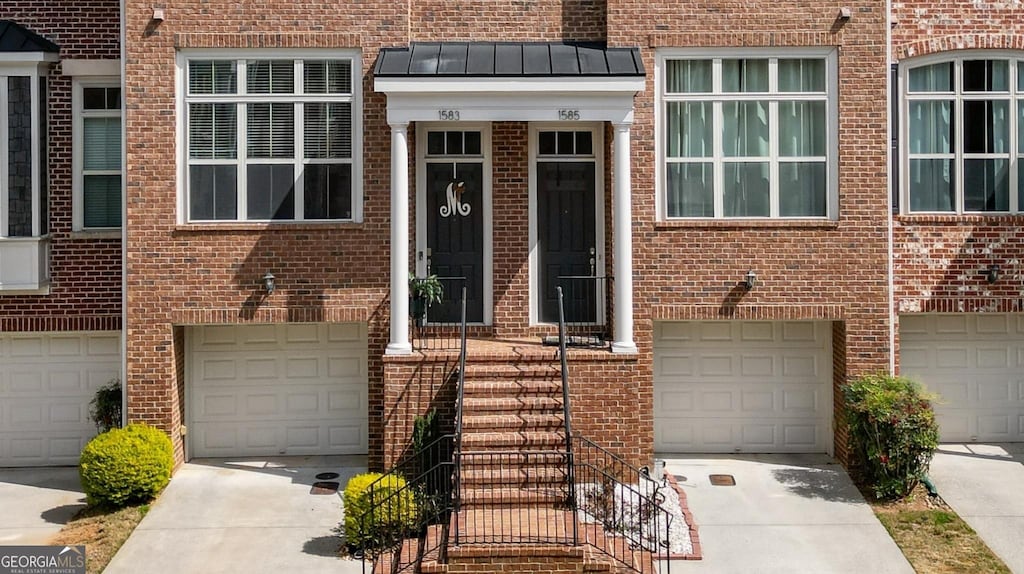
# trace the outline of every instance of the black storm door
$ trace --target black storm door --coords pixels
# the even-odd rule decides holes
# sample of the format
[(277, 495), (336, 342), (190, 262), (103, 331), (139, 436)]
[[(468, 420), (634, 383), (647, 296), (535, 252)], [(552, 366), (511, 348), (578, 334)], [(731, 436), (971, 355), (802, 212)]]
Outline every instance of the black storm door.
[[(483, 164), (479, 162), (456, 162), (446, 163), (426, 163), (426, 194), (427, 257), (429, 273), (442, 277), (443, 301), (431, 306), (427, 313), (427, 322), (456, 322), (460, 320), (461, 285), (467, 287), (467, 322), (483, 323), (484, 293), (484, 258)], [(445, 278), (465, 278), (464, 282)]]
[[(594, 283), (580, 278), (596, 275), (595, 163), (591, 161), (565, 161), (553, 162), (537, 161), (537, 211), (539, 249), (540, 321), (545, 322), (558, 322), (557, 287), (561, 284), (564, 291), (582, 286), (593, 293), (574, 293), (576, 297), (582, 296), (588, 300), (584, 306), (565, 304), (566, 322), (596, 322), (597, 292), (593, 288)], [(574, 294), (564, 293), (568, 297)]]

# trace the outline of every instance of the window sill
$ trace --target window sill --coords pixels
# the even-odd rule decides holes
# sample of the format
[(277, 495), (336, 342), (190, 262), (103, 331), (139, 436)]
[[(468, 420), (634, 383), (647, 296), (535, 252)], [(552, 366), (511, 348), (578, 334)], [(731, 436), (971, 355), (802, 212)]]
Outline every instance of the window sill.
[(348, 222), (239, 222), (217, 223), (195, 223), (179, 224), (175, 226), (174, 231), (184, 233), (236, 232), (243, 231), (267, 231), (282, 232), (356, 229), (362, 227), (362, 223), (348, 221)]
[(1024, 225), (1024, 214), (979, 214), (975, 213), (969, 214), (946, 214), (923, 213), (919, 214), (899, 214), (894, 216), (895, 221), (908, 225), (919, 224), (933, 224), (946, 225), (969, 224), (994, 225), (1013, 225), (1017, 226)]
[(677, 220), (663, 220), (655, 222), (655, 230), (698, 228), (731, 229), (770, 228), (803, 229), (834, 229), (839, 226), (839, 222), (835, 220), (823, 219), (681, 219)]
[(122, 231), (119, 229), (105, 229), (103, 230), (81, 230), (71, 232), (68, 237), (72, 240), (97, 240), (102, 239), (104, 240), (113, 239), (122, 240)]

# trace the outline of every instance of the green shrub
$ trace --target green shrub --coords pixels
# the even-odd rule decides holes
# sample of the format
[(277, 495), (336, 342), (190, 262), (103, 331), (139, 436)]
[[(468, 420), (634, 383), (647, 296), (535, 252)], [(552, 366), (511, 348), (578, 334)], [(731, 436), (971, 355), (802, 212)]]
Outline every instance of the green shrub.
[(347, 545), (352, 550), (373, 554), (398, 543), (414, 531), (417, 524), (417, 506), (414, 493), (403, 477), (396, 475), (385, 476), (379, 473), (365, 473), (353, 477), (348, 481), (343, 495), (344, 511), (344, 529)]
[(79, 473), (82, 486), (90, 504), (99, 506), (118, 507), (151, 500), (168, 484), (173, 466), (173, 454), (171, 442), (162, 430), (142, 424), (132, 424), (122, 429), (115, 429), (97, 436), (88, 443), (82, 452), (79, 464)]
[(879, 499), (902, 498), (909, 494), (927, 472), (932, 456), (938, 444), (938, 429), (931, 403), (932, 397), (915, 382), (906, 378), (877, 374), (862, 377), (843, 387), (851, 439), (864, 467), (864, 478)]
[(99, 432), (106, 432), (112, 429), (121, 427), (122, 421), (122, 391), (119, 379), (115, 378), (111, 380), (104, 386), (97, 390), (90, 404), (89, 416), (96, 426)]

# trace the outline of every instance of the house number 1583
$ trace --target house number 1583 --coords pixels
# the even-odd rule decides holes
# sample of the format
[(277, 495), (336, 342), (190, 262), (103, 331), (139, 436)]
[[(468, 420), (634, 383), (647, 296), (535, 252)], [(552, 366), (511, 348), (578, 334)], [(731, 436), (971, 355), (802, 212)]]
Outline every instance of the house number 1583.
[(458, 121), (460, 118), (460, 114), (458, 110), (442, 109), (438, 110), (439, 120), (446, 121)]

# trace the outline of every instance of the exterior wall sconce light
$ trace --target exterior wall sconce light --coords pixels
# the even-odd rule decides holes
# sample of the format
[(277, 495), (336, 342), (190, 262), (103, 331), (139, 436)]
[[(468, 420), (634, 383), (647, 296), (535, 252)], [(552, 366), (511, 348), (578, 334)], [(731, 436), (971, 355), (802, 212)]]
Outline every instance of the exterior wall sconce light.
[(1000, 273), (1000, 269), (999, 265), (992, 264), (994, 265), (989, 265), (987, 269), (982, 271), (981, 274), (985, 276), (988, 284), (993, 284), (997, 282), (999, 278)]
[(757, 276), (755, 272), (751, 269), (747, 271), (743, 284), (744, 288), (748, 291), (752, 290), (756, 284)]
[(268, 295), (272, 294), (276, 288), (276, 278), (272, 273), (268, 272), (262, 277), (262, 284)]

